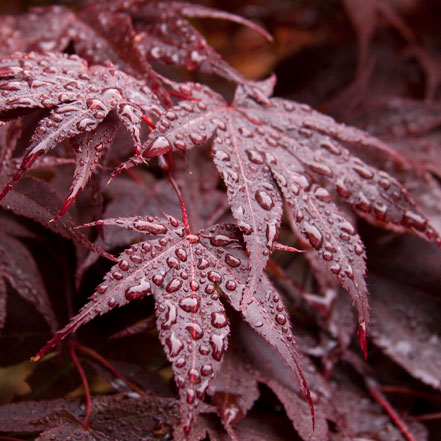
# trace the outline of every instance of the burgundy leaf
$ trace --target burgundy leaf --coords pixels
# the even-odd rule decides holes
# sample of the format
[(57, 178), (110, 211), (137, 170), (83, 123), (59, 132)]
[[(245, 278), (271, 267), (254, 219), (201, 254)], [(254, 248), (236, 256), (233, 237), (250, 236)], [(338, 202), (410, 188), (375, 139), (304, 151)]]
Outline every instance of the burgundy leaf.
[(259, 392), (256, 379), (251, 374), (242, 361), (239, 352), (233, 346), (227, 353), (223, 360), (220, 372), (215, 377), (209, 388), (208, 392), (212, 399), (213, 404), (217, 407), (219, 414), (226, 429), (243, 419), (251, 408), (259, 396)]
[(278, 294), (267, 279), (263, 278), (259, 289), (244, 308), (241, 302), (249, 272), (248, 261), (242, 251), (241, 237), (238, 230), (229, 225), (218, 225), (195, 234), (186, 234), (183, 225), (170, 215), (167, 219), (143, 217), (108, 219), (86, 225), (113, 225), (136, 231), (148, 236), (159, 235), (164, 237), (134, 245), (121, 254), (119, 261), (105, 277), (90, 300), (70, 322), (66, 327), (59, 331), (40, 351), (35, 359), (40, 357), (66, 336), (98, 315), (106, 313), (116, 306), (121, 306), (150, 294), (154, 295), (156, 302), (157, 323), (160, 339), (173, 366), (176, 382), (180, 390), (182, 422), (185, 430), (189, 430), (199, 404), (219, 367), (226, 348), (229, 331), (228, 319), (216, 288), (218, 286), (224, 297), (264, 339), (272, 345), (296, 376), (311, 405), (309, 394), (300, 366), (295, 348), (286, 310)]
[(61, 202), (60, 196), (50, 185), (43, 181), (30, 177), (25, 177), (13, 187), (2, 201), (0, 201), (0, 206), (18, 215), (26, 217), (36, 221), (60, 235), (66, 238), (71, 239), (76, 243), (98, 254), (111, 260), (116, 260), (113, 256), (103, 250), (88, 240), (85, 235), (74, 229), (74, 224), (72, 218), (67, 213), (64, 219), (56, 222), (50, 222), (56, 215)]
[[(364, 278), (365, 269), (363, 245), (354, 228), (344, 217), (333, 203), (331, 193), (323, 186), (334, 187), (337, 193), (361, 215), (384, 226), (398, 226), (426, 237), (431, 240), (440, 240), (433, 229), (419, 212), (403, 187), (389, 175), (366, 164), (362, 160), (351, 155), (345, 145), (369, 148), (395, 160), (394, 152), (379, 141), (363, 132), (337, 123), (331, 118), (315, 112), (307, 106), (275, 98), (265, 106), (260, 105), (246, 95), (245, 91), (239, 87), (232, 105), (228, 106), (221, 96), (204, 87), (197, 85), (181, 86), (181, 91), (189, 94), (197, 101), (183, 101), (163, 115), (142, 151), (145, 158), (150, 158), (175, 150), (179, 151), (202, 145), (213, 137), (214, 161), (226, 184), (232, 212), (245, 238), (250, 256), (251, 272), (243, 303), (247, 302), (256, 289), (278, 231), (282, 212), (280, 191), (286, 201), (296, 229), (319, 254), (327, 268), (350, 294), (359, 311), (360, 337), (363, 342), (368, 322), (367, 293)], [(265, 82), (262, 90), (270, 91), (272, 82)], [(141, 160), (135, 157), (127, 165), (135, 164)]]
[[(0, 407), (0, 415), (1, 431), (28, 433), (43, 432), (38, 439), (46, 441), (75, 439), (84, 440), (108, 440), (123, 439), (129, 441), (137, 441), (141, 438), (154, 439), (160, 434), (171, 435), (173, 428), (179, 421), (179, 409), (177, 400), (170, 398), (158, 397), (154, 395), (147, 397), (130, 397), (126, 394), (116, 394), (118, 395), (95, 397), (92, 401), (92, 412), (88, 428), (82, 427), (80, 420), (84, 415), (84, 408), (78, 399), (63, 399), (12, 404)], [(133, 425), (127, 426), (127, 420), (133, 421)], [(208, 406), (204, 406), (204, 410), (208, 410)]]
[(6, 279), (23, 298), (30, 302), (45, 319), (53, 332), (57, 329), (58, 324), (53, 311), (45, 288), (36, 264), (31, 254), (23, 244), (18, 240), (3, 233), (0, 233), (0, 276), (2, 280), (0, 287), (0, 326), (3, 327), (6, 313), (6, 293), (4, 281)]
[(387, 249), (378, 247), (372, 251), (372, 274), (369, 279), (373, 305), (372, 312), (372, 341), (414, 377), (435, 388), (441, 389), (441, 343), (441, 328), (438, 318), (441, 308), (438, 291), (441, 282), (439, 271), (440, 254), (439, 249), (408, 237), (389, 245)]
[[(3, 115), (7, 117), (8, 112), (17, 109), (21, 111), (31, 108), (50, 108), (50, 115), (42, 119), (34, 132), (31, 144), (27, 149), (17, 174), (8, 182), (0, 197), (4, 197), (14, 184), (39, 156), (55, 148), (62, 140), (95, 130), (112, 109), (126, 127), (133, 138), (135, 148), (139, 150), (141, 116), (160, 112), (159, 101), (145, 84), (115, 69), (98, 66), (88, 67), (84, 61), (75, 56), (33, 53), (26, 56), (24, 62), (20, 53), (2, 61), (3, 69), (8, 72), (0, 82), (0, 88), (4, 90), (0, 103)], [(93, 149), (88, 155), (95, 155), (100, 143), (96, 144), (92, 142), (82, 149)], [(89, 173), (95, 164), (89, 164), (82, 167), (81, 174)], [(111, 130), (106, 136), (106, 144), (109, 144), (114, 135)], [(82, 180), (88, 180), (85, 175)]]
[(184, 67), (189, 70), (197, 69), (205, 73), (218, 75), (236, 83), (241, 84), (255, 96), (259, 99), (265, 99), (258, 87), (249, 82), (238, 72), (220, 57), (208, 44), (204, 38), (184, 17), (220, 19), (232, 21), (254, 30), (270, 41), (272, 40), (271, 36), (259, 26), (239, 16), (199, 5), (182, 2), (161, 2), (153, 1), (146, 3), (141, 3), (134, 1), (127, 11), (125, 3), (121, 10), (131, 15), (137, 32), (136, 37), (136, 48), (151, 62), (163, 62)]

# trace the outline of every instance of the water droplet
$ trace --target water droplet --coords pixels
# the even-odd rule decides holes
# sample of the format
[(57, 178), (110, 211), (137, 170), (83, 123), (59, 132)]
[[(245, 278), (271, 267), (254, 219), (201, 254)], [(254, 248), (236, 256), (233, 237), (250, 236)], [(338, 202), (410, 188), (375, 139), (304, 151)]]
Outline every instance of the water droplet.
[(194, 368), (191, 368), (189, 371), (188, 376), (191, 383), (196, 384), (200, 383), (201, 381), (201, 377), (198, 370)]
[(215, 334), (211, 336), (210, 341), (213, 350), (212, 354), (214, 359), (218, 361), (220, 361), (221, 358), (223, 353), (224, 347), (224, 336)]
[(339, 195), (346, 198), (350, 196), (351, 195), (351, 191), (348, 188), (345, 182), (345, 178), (342, 176), (338, 178), (336, 184), (336, 189)]
[(387, 208), (386, 204), (380, 201), (376, 201), (373, 206), (375, 214), (378, 220), (386, 220)]
[(225, 256), (225, 261), (228, 265), (232, 267), (236, 267), (240, 266), (241, 262), (238, 258), (232, 255), (227, 253)]
[(123, 274), (119, 271), (118, 272), (117, 270), (112, 272), (112, 276), (117, 280), (121, 280), (123, 278)]
[(327, 165), (316, 163), (310, 163), (312, 164), (308, 164), (310, 169), (314, 172), (321, 175), (329, 177), (332, 177), (333, 175), (332, 171), (331, 170)]
[(174, 332), (172, 332), (170, 336), (166, 338), (165, 342), (169, 350), (169, 356), (174, 357), (178, 355), (184, 347), (184, 345), (180, 339), (176, 336)]
[(220, 274), (218, 272), (214, 271), (210, 271), (207, 276), (210, 281), (218, 284), (222, 282), (222, 278)]
[(200, 351), (201, 355), (208, 355), (210, 351), (208, 347), (204, 345), (201, 345), (199, 348), (199, 353)]
[(176, 257), (177, 256), (182, 262), (185, 262), (187, 259), (187, 255), (186, 251), (182, 248), (179, 248), (175, 250)]
[(268, 223), (266, 227), (266, 231), (267, 245), (268, 248), (272, 249), (275, 239), (277, 235), (277, 227), (275, 224), (269, 223)]
[(196, 313), (199, 307), (199, 299), (193, 296), (189, 296), (184, 298), (180, 300), (179, 306), (185, 311), (189, 313)]
[(201, 374), (204, 376), (208, 376), (212, 374), (213, 373), (213, 369), (212, 365), (208, 364), (206, 364), (202, 366), (201, 370)]
[(266, 210), (270, 210), (274, 205), (274, 202), (271, 196), (266, 192), (262, 190), (260, 190), (255, 193), (255, 197), (257, 201), (262, 208)]
[(351, 235), (355, 235), (356, 233), (356, 231), (352, 224), (346, 221), (343, 221), (340, 225), (341, 230)]
[(333, 254), (330, 252), (325, 250), (323, 253), (323, 259), (327, 261), (329, 261), (333, 260)]
[(237, 285), (236, 284), (233, 280), (228, 280), (225, 285), (225, 288), (230, 291), (234, 291), (235, 290)]
[(164, 280), (165, 274), (156, 274), (152, 277), (152, 281), (158, 286), (162, 285), (162, 284)]
[(303, 230), (311, 245), (316, 249), (320, 249), (321, 246), (323, 242), (323, 236), (321, 232), (314, 225), (310, 224), (306, 221), (303, 226)]
[(328, 140), (321, 143), (320, 146), (325, 149), (332, 154), (336, 155), (340, 155), (341, 153), (340, 149), (334, 145), (331, 141)]
[(205, 143), (207, 139), (207, 137), (205, 134), (191, 133), (190, 136), (191, 141), (196, 145), (201, 145)]
[(206, 294), (213, 294), (215, 291), (215, 289), (213, 285), (210, 284), (206, 286), (205, 291)]
[(108, 285), (103, 283), (98, 286), (96, 291), (100, 294), (104, 294), (108, 288)]
[(186, 362), (184, 358), (181, 358), (177, 359), (175, 363), (176, 367), (181, 368), (186, 365), (185, 364)]
[(134, 228), (135, 228), (141, 231), (146, 231), (152, 234), (164, 234), (167, 232), (167, 228), (163, 225), (154, 223), (139, 219), (140, 220), (136, 220), (133, 224)]
[(151, 244), (147, 242), (144, 242), (142, 245), (142, 251), (146, 253), (150, 252), (152, 248)]
[(360, 191), (357, 195), (357, 201), (355, 205), (358, 209), (364, 212), (369, 212), (371, 209), (371, 204), (369, 200), (366, 195), (362, 192)]
[[(186, 400), (188, 404), (193, 404), (193, 401), (194, 403), (196, 397), (195, 395), (195, 391), (190, 389), (186, 391)], [(189, 431), (190, 429), (191, 428), (186, 429)]]
[(213, 312), (211, 315), (211, 323), (214, 327), (218, 328), (222, 328), (228, 325), (228, 320), (224, 312)]
[(138, 284), (127, 289), (125, 293), (125, 296), (128, 301), (139, 299), (150, 293), (151, 293), (151, 287), (149, 282), (145, 279), (142, 279)]
[(199, 324), (195, 323), (188, 323), (186, 326), (187, 331), (190, 333), (191, 337), (195, 340), (197, 340), (203, 337), (204, 333), (202, 329)]
[(331, 272), (333, 272), (335, 274), (339, 274), (341, 270), (341, 266), (340, 265), (336, 263), (337, 264), (333, 264), (330, 268)]
[(226, 235), (220, 234), (210, 237), (210, 243), (214, 246), (226, 246), (232, 243), (238, 242), (238, 239)]
[(252, 132), (246, 127), (239, 127), (239, 132), (243, 137), (250, 138), (254, 136)]
[(357, 164), (352, 167), (355, 172), (361, 177), (365, 179), (372, 179), (374, 175), (372, 171), (368, 168), (365, 166)]
[(155, 157), (160, 155), (164, 155), (168, 153), (172, 150), (172, 148), (171, 144), (168, 139), (163, 136), (160, 136), (154, 140), (150, 145), (147, 150), (148, 157)]
[(182, 281), (179, 279), (173, 279), (167, 284), (166, 289), (166, 290), (168, 293), (172, 293), (178, 291), (181, 287), (182, 285)]
[(402, 224), (409, 227), (412, 227), (420, 231), (424, 231), (427, 225), (427, 222), (425, 218), (419, 214), (413, 211), (409, 210), (407, 210), (404, 214), (402, 220)]
[(363, 248), (360, 244), (356, 244), (354, 248), (355, 253), (358, 255), (362, 255), (363, 253)]
[(209, 263), (207, 259), (203, 258), (200, 258), (198, 262), (198, 269), (203, 270), (209, 267)]
[(81, 120), (76, 124), (77, 129), (81, 131), (84, 131), (95, 126), (97, 121), (90, 118), (85, 118)]
[(227, 130), (226, 129), (226, 125), (224, 121), (220, 119), (217, 118), (213, 118), (211, 121), (217, 128), (223, 131)]
[(129, 264), (127, 260), (121, 260), (118, 265), (119, 265), (120, 269), (124, 271), (127, 271), (129, 267)]
[(199, 285), (195, 280), (191, 280), (190, 283), (190, 289), (194, 292), (195, 292), (199, 289)]
[(180, 264), (178, 260), (174, 257), (170, 257), (168, 258), (167, 259), (167, 265), (171, 268), (179, 269), (180, 268)]
[(165, 318), (166, 321), (161, 324), (161, 328), (165, 330), (166, 330), (170, 329), (171, 325), (175, 323), (177, 318), (177, 313), (175, 305), (169, 302), (165, 302), (166, 311)]
[(332, 198), (330, 193), (329, 192), (329, 191), (322, 187), (318, 187), (314, 192), (315, 197), (320, 200), (324, 202), (330, 202)]
[(255, 150), (246, 149), (245, 152), (247, 155), (248, 159), (252, 162), (256, 164), (263, 164), (264, 162), (263, 158), (261, 154)]
[(215, 154), (215, 159), (221, 161), (229, 161), (230, 159), (230, 158), (229, 154), (221, 150), (217, 150)]

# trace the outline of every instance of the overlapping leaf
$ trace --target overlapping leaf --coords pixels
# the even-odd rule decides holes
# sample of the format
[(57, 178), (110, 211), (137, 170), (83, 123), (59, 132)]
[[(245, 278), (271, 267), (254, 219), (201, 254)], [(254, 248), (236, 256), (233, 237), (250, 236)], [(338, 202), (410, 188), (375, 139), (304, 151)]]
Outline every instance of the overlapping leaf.
[(435, 247), (412, 238), (404, 238), (384, 248), (378, 244), (372, 251), (372, 258), (370, 283), (373, 305), (373, 317), (372, 336), (373, 342), (414, 377), (435, 388), (441, 389), (441, 327), (438, 319), (441, 309), (439, 299), (439, 288), (441, 281), (439, 266), (441, 259), (441, 252)]
[(161, 235), (161, 238), (134, 245), (122, 253), (118, 264), (107, 274), (87, 305), (39, 352), (38, 356), (42, 355), (68, 334), (74, 331), (81, 325), (117, 306), (121, 306), (150, 294), (154, 295), (156, 302), (157, 325), (160, 339), (172, 364), (177, 385), (180, 389), (182, 422), (187, 432), (196, 413), (196, 409), (202, 399), (209, 384), (217, 371), (228, 344), (229, 324), (218, 290), (233, 308), (239, 311), (247, 322), (274, 347), (296, 375), (305, 394), (309, 397), (304, 378), (301, 372), (286, 311), (277, 293), (267, 279), (263, 278), (259, 289), (245, 307), (240, 304), (249, 271), (248, 260), (242, 250), (240, 232), (230, 225), (219, 225), (201, 231), (197, 234), (189, 234), (181, 223), (174, 218), (132, 217), (98, 221), (93, 225), (115, 225), (148, 235)]
[[(145, 84), (115, 69), (98, 66), (88, 67), (84, 61), (75, 56), (33, 53), (27, 55), (17, 54), (1, 61), (0, 86), (2, 93), (0, 100), (0, 118), (7, 119), (22, 114), (29, 109), (43, 108), (49, 110), (49, 115), (41, 120), (34, 133), (30, 144), (25, 153), (19, 170), (6, 186), (0, 196), (4, 197), (12, 186), (39, 156), (50, 151), (65, 139), (75, 137), (76, 151), (78, 162), (73, 187), (62, 211), (66, 210), (80, 189), (84, 186), (103, 153), (112, 142), (115, 131), (113, 113), (123, 122), (133, 139), (136, 148), (140, 147), (141, 116), (161, 112), (158, 100)], [(89, 135), (78, 136), (85, 133)]]
[[(256, 24), (236, 15), (199, 5), (182, 2), (163, 2), (153, 1), (147, 2), (114, 0), (94, 2), (76, 12), (62, 6), (55, 6), (44, 8), (34, 8), (30, 13), (4, 19), (5, 34), (14, 33), (18, 36), (15, 47), (7, 44), (11, 39), (5, 38), (5, 55), (15, 51), (64, 51), (72, 40), (75, 52), (92, 64), (106, 65), (110, 62), (122, 70), (136, 77), (145, 79), (158, 96), (169, 103), (169, 99), (158, 76), (148, 62), (163, 62), (184, 67), (190, 70), (198, 69), (209, 74), (216, 74), (236, 83), (247, 85), (246, 79), (216, 53), (201, 34), (185, 18), (208, 18), (232, 21), (254, 30), (270, 40), (269, 34)], [(40, 26), (41, 22), (47, 23), (45, 29)]]
[(25, 246), (17, 239), (0, 231), (0, 330), (4, 326), (6, 318), (6, 300), (7, 292), (6, 281), (8, 281), (21, 296), (32, 304), (36, 309), (45, 319), (53, 332), (57, 329), (58, 325), (53, 311), (43, 282), (36, 264), (31, 254)]
[[(298, 232), (308, 240), (328, 269), (350, 294), (358, 309), (361, 337), (365, 332), (368, 321), (367, 294), (364, 278), (365, 267), (363, 246), (355, 230), (332, 201), (331, 189), (362, 216), (386, 226), (396, 225), (432, 240), (439, 240), (437, 234), (420, 213), (404, 188), (389, 175), (370, 166), (351, 154), (346, 147), (355, 145), (359, 148), (379, 150), (382, 154), (393, 158), (391, 150), (378, 140), (360, 131), (337, 123), (331, 118), (314, 111), (307, 106), (276, 98), (270, 99), (267, 105), (258, 104), (239, 87), (232, 105), (228, 105), (222, 97), (209, 89), (196, 84), (181, 86), (180, 91), (186, 93), (194, 100), (181, 102), (163, 115), (144, 146), (142, 155), (147, 159), (172, 151), (182, 151), (206, 144), (209, 140), (213, 140), (214, 162), (226, 185), (232, 213), (245, 238), (250, 256), (251, 269), (244, 304), (256, 289), (277, 235), (282, 213), (282, 196)], [(272, 80), (259, 84), (263, 94), (271, 95)], [(140, 157), (134, 157), (122, 169), (141, 162)]]

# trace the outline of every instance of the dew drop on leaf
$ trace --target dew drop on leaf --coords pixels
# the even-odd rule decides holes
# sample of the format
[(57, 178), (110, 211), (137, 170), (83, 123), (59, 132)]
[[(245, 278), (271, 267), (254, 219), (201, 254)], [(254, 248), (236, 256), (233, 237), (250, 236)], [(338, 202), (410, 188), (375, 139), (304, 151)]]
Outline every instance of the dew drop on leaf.
[(223, 328), (223, 327), (227, 326), (228, 322), (227, 318), (224, 312), (213, 312), (211, 315), (211, 324), (216, 328)]
[(137, 299), (139, 299), (150, 293), (151, 293), (151, 286), (150, 284), (147, 280), (143, 279), (145, 280), (141, 280), (139, 284), (131, 287), (126, 290), (125, 295), (126, 299), (129, 301)]
[(195, 323), (188, 323), (186, 326), (186, 328), (194, 340), (197, 340), (203, 337), (204, 333), (202, 329), (199, 324)]
[(166, 287), (166, 291), (169, 293), (172, 293), (177, 291), (181, 288), (182, 284), (182, 282), (180, 279), (174, 278), (176, 279), (173, 279), (168, 283)]
[(172, 332), (169, 337), (167, 337), (165, 341), (167, 346), (168, 346), (170, 356), (173, 357), (177, 356), (180, 353), (184, 346), (183, 342)]
[(240, 266), (241, 262), (238, 258), (228, 253), (225, 256), (225, 261), (228, 265), (232, 267), (236, 267)]
[(270, 209), (274, 207), (274, 202), (271, 196), (266, 192), (262, 190), (259, 190), (255, 193), (255, 197), (257, 201), (262, 208), (266, 210), (272, 210)]
[(182, 248), (177, 248), (175, 252), (176, 256), (183, 262), (185, 262), (187, 259), (187, 252)]
[(196, 297), (192, 296), (190, 296), (184, 298), (180, 300), (179, 305), (185, 312), (194, 313), (198, 311), (199, 305), (199, 301)]
[(303, 226), (303, 230), (310, 243), (315, 249), (319, 249), (322, 245), (323, 241), (323, 236), (321, 232), (313, 225), (309, 223), (305, 222)]

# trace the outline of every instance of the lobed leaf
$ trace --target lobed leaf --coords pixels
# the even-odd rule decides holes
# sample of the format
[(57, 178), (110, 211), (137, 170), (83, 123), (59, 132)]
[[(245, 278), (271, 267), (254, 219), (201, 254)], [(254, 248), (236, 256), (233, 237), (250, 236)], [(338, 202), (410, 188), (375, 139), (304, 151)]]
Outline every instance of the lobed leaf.
[(187, 433), (197, 413), (197, 408), (214, 376), (220, 367), (220, 363), (228, 345), (229, 323), (218, 291), (232, 307), (239, 311), (253, 329), (272, 345), (295, 374), (311, 405), (309, 393), (301, 371), (286, 310), (277, 293), (266, 278), (262, 279), (261, 287), (244, 308), (241, 301), (249, 274), (248, 259), (243, 255), (240, 232), (230, 225), (218, 225), (201, 231), (197, 234), (186, 234), (183, 224), (170, 216), (166, 218), (139, 217), (108, 219), (84, 225), (113, 225), (139, 232), (147, 236), (161, 235), (160, 239), (149, 240), (132, 246), (122, 253), (118, 262), (105, 277), (89, 301), (70, 322), (45, 345), (34, 359), (39, 358), (66, 336), (98, 315), (106, 313), (116, 306), (122, 306), (133, 300), (152, 294), (156, 301), (156, 313), (160, 339), (172, 364), (176, 382), (180, 390), (182, 425)]

